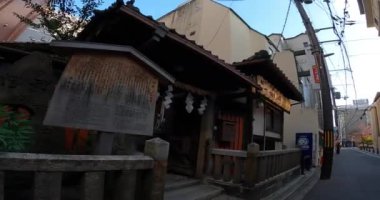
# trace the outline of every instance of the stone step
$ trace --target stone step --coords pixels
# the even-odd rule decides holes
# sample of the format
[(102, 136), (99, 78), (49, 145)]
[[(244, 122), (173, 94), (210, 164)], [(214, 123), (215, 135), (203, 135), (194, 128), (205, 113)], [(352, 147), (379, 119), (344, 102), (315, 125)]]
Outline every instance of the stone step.
[(198, 184), (201, 182), (198, 180), (193, 179), (189, 179), (187, 180), (183, 180), (175, 182), (166, 183), (165, 186), (165, 191), (169, 191), (178, 189), (187, 187)]
[(197, 184), (199, 185), (194, 185), (189, 187), (185, 187), (178, 189), (167, 191), (165, 192), (164, 196), (164, 200), (208, 200), (218, 196), (219, 195), (223, 192), (223, 189), (215, 186), (202, 184)]
[(218, 195), (218, 196), (211, 199), (212, 200), (244, 200), (242, 199), (237, 197), (231, 196), (224, 194), (220, 195)]
[(176, 174), (172, 174), (170, 173), (166, 175), (165, 180), (165, 191), (168, 191), (185, 187), (187, 187), (200, 183), (200, 180), (185, 176)]

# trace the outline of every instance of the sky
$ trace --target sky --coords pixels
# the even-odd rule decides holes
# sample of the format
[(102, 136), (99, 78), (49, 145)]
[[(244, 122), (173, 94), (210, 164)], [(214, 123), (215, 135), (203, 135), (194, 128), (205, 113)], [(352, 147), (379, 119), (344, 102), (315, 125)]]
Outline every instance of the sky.
[[(348, 62), (343, 62), (342, 54), (339, 46), (337, 42), (330, 42), (322, 44), (325, 54), (334, 53), (334, 55), (327, 57), (327, 62), (331, 77), (332, 83), (334, 88), (341, 93), (342, 97), (347, 96), (346, 100), (337, 100), (337, 105), (351, 105), (354, 99), (368, 99), (371, 104), (377, 92), (380, 91), (380, 70), (377, 59), (380, 55), (380, 38), (375, 28), (366, 28), (365, 15), (360, 15), (357, 3), (357, 0), (348, 0), (347, 9), (349, 16), (348, 20), (354, 20), (357, 24), (350, 26), (346, 26), (344, 38), (351, 65), (352, 73), (348, 70), (349, 68)], [(281, 33), (283, 28), (288, 7), (290, 0), (224, 0), (218, 2), (232, 8), (238, 14), (254, 29), (264, 34), (269, 35), (272, 33)], [(187, 1), (185, 0), (136, 0), (135, 5), (143, 14), (152, 16), (156, 19)], [(326, 3), (321, 0), (314, 0), (313, 4), (303, 4), (310, 18), (315, 29), (323, 28), (332, 26), (332, 22), (327, 9)], [(287, 22), (283, 34), (286, 37), (291, 37), (306, 31), (299, 14), (293, 2), (290, 8)], [(334, 14), (343, 17), (344, 4), (345, 0), (330, 0), (332, 4), (332, 10)], [(331, 29), (317, 32), (319, 41), (336, 40), (337, 38)], [(107, 6), (115, 0), (104, 0), (103, 8)]]

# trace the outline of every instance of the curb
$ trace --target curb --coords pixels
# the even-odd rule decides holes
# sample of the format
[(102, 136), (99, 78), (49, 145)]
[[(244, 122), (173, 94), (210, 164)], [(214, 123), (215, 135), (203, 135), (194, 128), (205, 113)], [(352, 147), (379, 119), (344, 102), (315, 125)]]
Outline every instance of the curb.
[(349, 149), (357, 152), (359, 152), (368, 156), (375, 157), (376, 158), (380, 158), (380, 155), (375, 153), (372, 153), (367, 151), (361, 150), (357, 148), (351, 148)]
[(303, 200), (306, 195), (310, 192), (317, 183), (319, 181), (320, 173), (320, 168), (317, 168), (313, 170), (315, 171), (311, 173), (309, 177), (305, 178), (306, 180), (298, 186), (299, 187), (295, 189), (294, 192), (287, 197), (286, 200)]
[(311, 190), (318, 181), (319, 179), (320, 169), (318, 168), (312, 168), (309, 173), (308, 171), (305, 175), (301, 175), (296, 178), (292, 181), (277, 191), (270, 195), (262, 199), (265, 200), (302, 200), (307, 193)]

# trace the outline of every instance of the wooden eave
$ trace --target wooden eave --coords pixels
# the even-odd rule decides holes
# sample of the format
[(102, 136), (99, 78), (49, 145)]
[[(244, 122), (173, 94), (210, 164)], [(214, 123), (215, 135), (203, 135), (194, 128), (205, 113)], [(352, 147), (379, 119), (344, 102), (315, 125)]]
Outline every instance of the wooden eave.
[(375, 103), (380, 97), (380, 92), (377, 92), (375, 97), (373, 101)]
[(235, 67), (242, 72), (248, 75), (261, 75), (277, 88), (281, 92), (282, 92), (284, 96), (290, 99), (297, 101), (303, 101), (303, 96), (299, 91), (281, 70), (274, 64), (272, 60), (263, 58), (264, 59), (256, 59), (248, 60), (234, 64)]
[(363, 4), (363, 0), (357, 0), (360, 13), (361, 14), (365, 14), (364, 5)]
[(209, 51), (205, 50), (202, 46), (197, 45), (194, 41), (191, 41), (188, 39), (183, 35), (179, 35), (174, 29), (170, 29), (165, 26), (164, 23), (160, 23), (145, 16), (133, 9), (124, 6), (119, 9), (122, 11), (137, 19), (142, 21), (153, 28), (164, 27), (168, 30), (168, 32), (167, 36), (171, 39), (179, 43), (204, 56), (210, 60), (218, 64), (223, 69), (228, 72), (233, 74), (240, 78), (244, 81), (248, 83), (257, 88), (261, 87), (247, 77), (240, 73), (231, 66), (219, 59)]
[(175, 78), (152, 61), (144, 55), (132, 47), (123, 45), (114, 45), (98, 43), (83, 42), (73, 41), (54, 41), (49, 44), (53, 47), (60, 48), (64, 48), (70, 50), (71, 54), (76, 51), (89, 51), (87, 50), (93, 51), (108, 52), (112, 52), (124, 54), (129, 54), (133, 56), (144, 63), (145, 65), (149, 67), (150, 71), (157, 75), (159, 77), (171, 83), (175, 83)]
[[(179, 34), (172, 29), (167, 28), (164, 24), (156, 21), (149, 17), (143, 15), (134, 8), (125, 6), (118, 8), (114, 8), (96, 15), (81, 34), (79, 35), (78, 40), (84, 40), (105, 43), (110, 43), (133, 46), (175, 77), (179, 81), (210, 91), (219, 92), (243, 87), (247, 88), (252, 87), (260, 89), (260, 86), (251, 79), (238, 71), (228, 64), (200, 46), (193, 41), (188, 40), (185, 36)], [(157, 41), (151, 42), (154, 37)]]

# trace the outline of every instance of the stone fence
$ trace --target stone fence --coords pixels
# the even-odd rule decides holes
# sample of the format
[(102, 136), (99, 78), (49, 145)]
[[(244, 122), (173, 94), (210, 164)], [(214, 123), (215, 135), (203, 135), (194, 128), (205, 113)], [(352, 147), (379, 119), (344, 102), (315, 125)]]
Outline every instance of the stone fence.
[[(33, 174), (31, 191), (25, 190), (20, 190), (28, 193), (27, 196), (34, 200), (52, 200), (69, 199), (92, 200), (114, 199), (120, 200), (139, 199), (158, 200), (163, 199), (164, 183), (164, 179), (166, 171), (169, 146), (168, 142), (158, 139), (147, 140), (145, 146), (145, 155), (63, 155), (43, 154), (21, 153), (0, 153), (0, 200), (18, 198), (10, 196), (5, 197), (6, 192), (5, 190), (10, 188), (9, 184), (6, 179), (7, 173), (14, 174), (28, 172)], [(63, 179), (67, 173), (74, 173), (80, 178), (79, 185), (68, 185), (63, 186)], [(76, 191), (70, 193), (70, 190)]]

